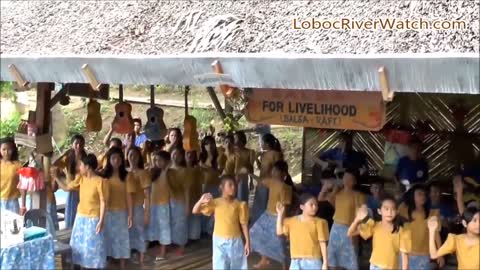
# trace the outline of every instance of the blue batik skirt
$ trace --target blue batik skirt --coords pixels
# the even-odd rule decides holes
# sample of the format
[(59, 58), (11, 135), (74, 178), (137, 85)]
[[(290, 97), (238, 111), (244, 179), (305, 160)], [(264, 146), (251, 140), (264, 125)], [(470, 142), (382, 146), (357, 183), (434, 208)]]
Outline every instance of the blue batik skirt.
[(72, 259), (74, 264), (79, 265), (84, 268), (106, 268), (106, 257), (104, 235), (104, 230), (97, 234), (96, 231), (96, 227), (99, 221), (98, 217), (91, 218), (82, 216), (81, 215), (76, 217), (73, 228), (70, 241), (70, 245), (72, 249)]
[(258, 219), (265, 211), (267, 207), (268, 199), (268, 188), (260, 184), (256, 187), (255, 195), (250, 217), (250, 224), (254, 224)]
[(289, 270), (305, 270), (318, 269), (322, 269), (322, 261), (320, 258), (316, 259), (303, 259), (305, 258), (299, 259), (293, 259), (292, 257)]
[(180, 246), (184, 246), (188, 241), (188, 217), (185, 212), (186, 208), (185, 203), (174, 200), (170, 200), (170, 208), (171, 214), (170, 218), (171, 234), (172, 243)]
[(77, 191), (69, 191), (67, 197), (65, 212), (65, 224), (66, 228), (72, 228), (73, 225), (75, 220), (78, 205), (79, 201), (79, 192)]
[(146, 252), (145, 234), (144, 217), (144, 209), (142, 205), (138, 205), (133, 207), (132, 227), (129, 230), (129, 234), (130, 248), (142, 253)]
[(200, 215), (198, 215), (190, 214), (188, 218), (188, 229), (189, 239), (192, 240), (196, 240), (200, 239), (201, 231), (202, 220), (202, 216)]
[[(423, 270), (430, 270), (435, 268), (430, 262), (430, 256), (428, 255), (410, 255), (409, 253), (408, 258), (408, 269)], [(399, 267), (401, 267), (402, 263), (402, 256), (399, 256)]]
[(251, 247), (253, 251), (257, 252), (262, 255), (268, 257), (281, 263), (285, 262), (285, 243), (283, 239), (276, 235), (276, 223), (277, 217), (265, 211), (255, 223), (250, 230)]
[(158, 241), (162, 245), (170, 245), (172, 241), (171, 240), (170, 215), (170, 208), (169, 204), (165, 204), (161, 205), (160, 204), (156, 205), (151, 205), (150, 212), (150, 220), (149, 224), (147, 228), (147, 241)]
[(14, 213), (19, 214), (20, 210), (19, 203), (18, 199), (12, 199), (8, 200), (0, 200), (0, 209), (4, 209), (10, 211)]
[(357, 270), (358, 268), (357, 254), (356, 254), (354, 245), (351, 238), (347, 236), (348, 226), (342, 224), (334, 223), (331, 229), (330, 236), (327, 249), (328, 251), (328, 262), (330, 267), (342, 267), (346, 269), (353, 270)]
[(244, 270), (248, 269), (247, 261), (247, 257), (245, 255), (244, 245), (243, 241), (241, 237), (231, 239), (227, 239), (213, 235), (212, 240), (212, 247), (213, 251), (212, 262), (212, 269), (219, 270)]
[(127, 210), (118, 210), (114, 211), (108, 211), (105, 216), (105, 229), (104, 233), (105, 235), (105, 239), (106, 255), (116, 259), (126, 259), (130, 258), (130, 245), (128, 223), (128, 215)]

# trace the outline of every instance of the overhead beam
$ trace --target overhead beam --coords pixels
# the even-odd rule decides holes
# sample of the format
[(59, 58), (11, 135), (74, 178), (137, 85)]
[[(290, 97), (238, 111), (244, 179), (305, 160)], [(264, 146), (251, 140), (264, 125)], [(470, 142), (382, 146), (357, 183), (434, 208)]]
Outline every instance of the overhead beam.
[(397, 92), (479, 94), (480, 75), (480, 60), (477, 53), (394, 54), (370, 55), (313, 55), (271, 54), (210, 53), (202, 54), (159, 56), (140, 55), (118, 56), (111, 55), (95, 56), (62, 55), (54, 56), (27, 56), (3, 55), (0, 64), (0, 81), (16, 81), (7, 69), (10, 64), (14, 64), (21, 71), (25, 80), (30, 82), (89, 83), (79, 68), (86, 63), (95, 67), (96, 79), (102, 83), (146, 85), (158, 84), (171, 85), (195, 85), (210, 86), (198, 79), (198, 75), (211, 74), (211, 63), (216, 60), (221, 61), (224, 73), (232, 78), (236, 85), (243, 88), (270, 88), (369, 91), (380, 91), (381, 87), (378, 78), (378, 69), (383, 66), (392, 75), (388, 82), (390, 90)]

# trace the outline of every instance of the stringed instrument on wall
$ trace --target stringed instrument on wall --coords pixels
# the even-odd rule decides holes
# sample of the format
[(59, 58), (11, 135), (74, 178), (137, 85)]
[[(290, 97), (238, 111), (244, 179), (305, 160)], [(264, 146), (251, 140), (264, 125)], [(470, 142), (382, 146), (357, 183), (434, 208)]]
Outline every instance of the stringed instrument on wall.
[(134, 130), (134, 126), (133, 119), (131, 114), (132, 110), (132, 106), (128, 103), (123, 101), (123, 85), (119, 84), (119, 103), (115, 105), (115, 111), (116, 113), (113, 124), (113, 131), (120, 134), (126, 134), (131, 132)]
[(93, 90), (89, 88), (89, 93), (90, 97), (87, 106), (86, 131), (91, 132), (99, 132), (102, 128), (102, 120), (100, 108), (101, 107), (100, 103), (96, 101), (93, 95)]
[(149, 140), (154, 141), (160, 140), (164, 138), (167, 133), (167, 129), (163, 119), (164, 111), (160, 108), (155, 106), (155, 102), (154, 93), (155, 88), (152, 84), (150, 87), (150, 108), (146, 111), (147, 117), (147, 122), (145, 126), (145, 134)]
[(189, 151), (198, 150), (200, 149), (199, 142), (198, 137), (199, 139), (199, 135), (197, 131), (197, 123), (196, 119), (192, 116), (188, 114), (188, 95), (190, 90), (189, 86), (185, 86), (185, 112), (184, 127), (183, 142), (183, 146), (184, 150), (188, 152)]

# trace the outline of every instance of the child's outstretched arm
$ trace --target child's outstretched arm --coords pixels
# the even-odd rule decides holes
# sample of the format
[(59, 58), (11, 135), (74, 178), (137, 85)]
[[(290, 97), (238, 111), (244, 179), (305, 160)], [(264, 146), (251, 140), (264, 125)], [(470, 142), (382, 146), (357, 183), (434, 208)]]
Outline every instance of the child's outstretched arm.
[(192, 210), (192, 214), (200, 214), (201, 212), (202, 205), (209, 203), (212, 199), (212, 195), (210, 193), (207, 193), (203, 194), (199, 200), (200, 201), (197, 201)]
[(283, 224), (283, 219), (284, 219), (283, 215), (285, 210), (285, 206), (280, 202), (277, 202), (276, 207), (277, 217), (276, 228), (276, 232), (278, 236), (284, 235)]
[(357, 211), (357, 213), (355, 219), (348, 229), (347, 235), (350, 237), (355, 236), (360, 234), (358, 227), (363, 220), (368, 216), (368, 209), (366, 205), (362, 205)]
[(407, 253), (401, 252), (402, 262), (402, 270), (408, 270), (409, 261), (409, 257)]

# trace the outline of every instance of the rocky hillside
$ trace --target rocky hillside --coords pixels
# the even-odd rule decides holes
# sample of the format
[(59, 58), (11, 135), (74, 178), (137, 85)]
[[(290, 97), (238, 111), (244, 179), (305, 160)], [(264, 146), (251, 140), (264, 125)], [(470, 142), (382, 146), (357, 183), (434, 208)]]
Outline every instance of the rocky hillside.
[[(217, 51), (228, 52), (262, 52), (321, 53), (327, 54), (340, 53), (363, 54), (368, 53), (479, 52), (479, 1), (394, 1), (388, 0), (344, 1), (5, 1), (1, 0), (1, 52), (13, 54), (94, 54), (166, 54)], [(465, 20), (467, 29), (442, 31), (388, 30), (294, 30), (293, 19), (304, 20), (313, 17), (320, 20), (348, 18), (359, 20), (384, 18), (442, 20)]]

